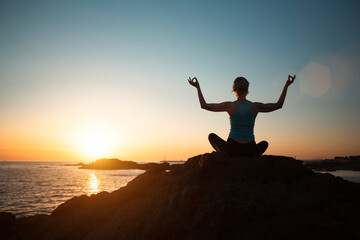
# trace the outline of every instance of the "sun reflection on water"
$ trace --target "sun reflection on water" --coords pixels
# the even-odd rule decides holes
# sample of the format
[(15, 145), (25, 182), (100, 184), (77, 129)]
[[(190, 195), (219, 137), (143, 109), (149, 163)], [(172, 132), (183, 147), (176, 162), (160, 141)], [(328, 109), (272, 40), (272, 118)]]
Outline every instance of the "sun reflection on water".
[(88, 195), (94, 194), (97, 194), (99, 190), (98, 191), (98, 187), (100, 183), (95, 174), (93, 173), (92, 172), (89, 178), (89, 185), (88, 190), (89, 188)]

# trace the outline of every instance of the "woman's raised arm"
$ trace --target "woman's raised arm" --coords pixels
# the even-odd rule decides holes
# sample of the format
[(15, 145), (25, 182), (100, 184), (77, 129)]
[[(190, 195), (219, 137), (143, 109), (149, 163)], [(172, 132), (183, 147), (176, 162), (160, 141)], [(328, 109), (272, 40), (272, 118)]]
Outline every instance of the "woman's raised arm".
[(188, 81), (190, 85), (194, 86), (197, 90), (199, 100), (201, 108), (202, 108), (206, 110), (217, 112), (225, 111), (229, 113), (231, 112), (233, 107), (233, 103), (232, 102), (214, 103), (207, 103), (204, 98), (198, 81), (196, 77), (192, 78), (192, 79), (189, 77)]
[(282, 92), (277, 102), (275, 103), (270, 103), (266, 104), (262, 103), (257, 103), (259, 102), (254, 103), (254, 111), (255, 113), (262, 112), (271, 112), (279, 109), (282, 108), (283, 105), (286, 97), (288, 87), (293, 83), (296, 77), (296, 75), (293, 76), (289, 75), (288, 78), (287, 82), (286, 82)]

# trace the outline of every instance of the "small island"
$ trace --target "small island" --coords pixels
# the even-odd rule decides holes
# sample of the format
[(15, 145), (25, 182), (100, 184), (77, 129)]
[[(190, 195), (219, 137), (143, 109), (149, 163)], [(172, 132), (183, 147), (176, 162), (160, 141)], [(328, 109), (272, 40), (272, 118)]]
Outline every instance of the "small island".
[(81, 163), (73, 164), (69, 164), (65, 166), (80, 166), (80, 169), (96, 169), (107, 170), (128, 169), (134, 169), (147, 170), (154, 167), (161, 166), (165, 168), (169, 168), (169, 163), (165, 162), (161, 163), (147, 163), (141, 164), (131, 161), (127, 161), (121, 160), (114, 158), (102, 158), (88, 164)]

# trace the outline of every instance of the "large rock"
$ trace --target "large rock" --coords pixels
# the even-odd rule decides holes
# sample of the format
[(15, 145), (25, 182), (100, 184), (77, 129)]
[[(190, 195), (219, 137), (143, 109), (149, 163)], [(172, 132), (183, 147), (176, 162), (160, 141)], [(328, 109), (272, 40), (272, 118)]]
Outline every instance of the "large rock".
[(5, 212), (0, 212), (0, 239), (4, 239), (8, 237), (9, 236), (14, 236), (16, 232), (15, 228), (16, 220), (15, 216), (13, 214)]
[(18, 219), (16, 223), (16, 236), (25, 239), (200, 239), (357, 239), (360, 235), (360, 186), (329, 174), (315, 173), (293, 158), (278, 156), (263, 156), (259, 158), (250, 158), (244, 157), (230, 158), (224, 153), (211, 153), (190, 158), (184, 165), (172, 165), (169, 170), (163, 166), (152, 168), (128, 183), (127, 186), (111, 193), (104, 192), (90, 197), (85, 196), (75, 197), (61, 205), (49, 216), (37, 216)]

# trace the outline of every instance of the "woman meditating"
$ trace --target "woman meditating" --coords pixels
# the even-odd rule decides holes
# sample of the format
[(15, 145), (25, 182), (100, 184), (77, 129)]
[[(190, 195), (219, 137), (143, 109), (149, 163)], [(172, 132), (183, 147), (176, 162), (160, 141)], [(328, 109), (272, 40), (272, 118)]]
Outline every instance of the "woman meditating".
[(233, 87), (233, 91), (237, 95), (237, 100), (233, 102), (211, 103), (207, 103), (204, 98), (198, 81), (196, 77), (188, 79), (189, 84), (193, 86), (197, 89), (200, 104), (202, 108), (210, 111), (219, 112), (226, 111), (230, 117), (230, 132), (227, 141), (225, 141), (212, 132), (209, 136), (209, 140), (211, 144), (216, 151), (226, 151), (231, 156), (261, 156), (266, 150), (269, 145), (265, 140), (257, 144), (255, 143), (254, 132), (254, 125), (257, 114), (261, 112), (271, 112), (279, 109), (283, 106), (288, 88), (294, 81), (297, 75), (291, 76), (289, 75), (279, 99), (276, 103), (268, 103), (266, 104), (258, 102), (252, 102), (247, 100), (246, 97), (248, 93), (249, 83), (244, 77), (238, 77), (234, 80)]

